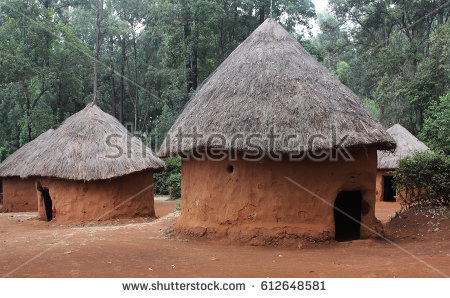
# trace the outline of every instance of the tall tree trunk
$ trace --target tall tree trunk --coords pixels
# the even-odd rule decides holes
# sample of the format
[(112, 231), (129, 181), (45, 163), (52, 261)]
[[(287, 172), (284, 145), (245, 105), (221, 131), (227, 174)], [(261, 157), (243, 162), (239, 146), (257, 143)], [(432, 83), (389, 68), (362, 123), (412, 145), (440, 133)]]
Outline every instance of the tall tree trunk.
[(197, 45), (196, 43), (193, 47), (193, 51), (192, 56), (193, 54), (192, 65), (192, 80), (191, 78), (192, 84), (192, 89), (195, 90), (197, 89), (198, 83), (198, 52)]
[[(48, 68), (50, 65), (49, 60), (50, 47), (51, 37), (49, 32), (47, 31), (46, 30), (43, 34), (44, 36), (46, 47), (46, 52), (44, 57), (45, 61), (45, 64)], [(48, 9), (50, 4), (50, 0), (45, 0), (43, 3), (45, 9)]]
[(189, 47), (190, 49), (190, 35), (191, 35), (189, 22), (186, 15), (186, 17), (184, 25), (184, 30), (185, 50), (185, 56), (186, 64), (185, 62), (186, 71), (187, 89), (187, 93), (191, 92), (192, 86), (191, 74), (192, 70)]
[(120, 88), (120, 102), (119, 119), (122, 124), (123, 122), (123, 114), (124, 94), (124, 87), (125, 89), (124, 82), (125, 71), (126, 55), (126, 44), (125, 37), (123, 37), (122, 40), (122, 50), (121, 69)]
[(93, 93), (94, 91), (94, 96), (93, 103), (96, 104), (97, 98), (97, 90), (98, 62), (99, 55), (100, 41), (100, 27), (101, 21), (103, 14), (103, 8), (104, 0), (99, 0), (98, 3), (97, 19), (96, 26), (96, 37), (95, 46), (94, 67), (94, 88)]
[(419, 107), (418, 110), (418, 117), (417, 122), (419, 130), (423, 127), (424, 117), (424, 112), (422, 107)]
[(198, 85), (198, 48), (199, 34), (198, 21), (194, 21), (194, 38), (192, 44), (192, 73), (191, 77), (192, 87), (193, 90), (196, 90)]
[(115, 87), (114, 70), (114, 66), (115, 65), (111, 64), (110, 69), (111, 69), (110, 74), (111, 93), (111, 98), (112, 114), (115, 118), (116, 116), (116, 104)]
[(221, 18), (219, 28), (219, 43), (221, 58), (221, 62), (224, 61), (225, 57), (225, 44), (224, 27), (224, 23), (223, 18)]
[(139, 99), (138, 78), (137, 59), (137, 50), (135, 33), (133, 31), (133, 40), (134, 60), (134, 72), (135, 90), (134, 109), (134, 130), (137, 130), (138, 120), (138, 109)]
[(114, 41), (112, 35), (110, 38), (110, 75), (111, 95), (111, 102), (112, 114), (115, 118), (116, 116), (116, 102), (115, 85), (115, 81), (114, 74), (115, 76), (114, 69), (113, 57), (114, 51)]
[(234, 40), (235, 32), (237, 26), (238, 20), (238, 13), (237, 4), (235, 3), (233, 3), (233, 21), (229, 36), (229, 41), (232, 42)]
[(438, 10), (437, 15), (437, 21), (438, 25), (442, 25), (444, 22), (444, 18), (445, 10), (446, 8), (444, 7), (445, 5), (446, 0), (442, 0), (437, 4), (442, 8)]
[(27, 109), (26, 113), (27, 121), (27, 142), (33, 141), (32, 140), (32, 127), (31, 114), (31, 110), (29, 97), (27, 97), (26, 100)]
[(58, 81), (58, 94), (57, 98), (58, 122), (60, 123), (62, 122), (64, 117), (63, 108), (63, 87), (62, 80), (61, 77)]
[(265, 7), (263, 4), (259, 9), (259, 21), (261, 25), (264, 22), (265, 18)]
[(23, 83), (23, 88), (24, 96), (26, 100), (26, 109), (25, 114), (26, 112), (27, 133), (27, 142), (30, 142), (32, 139), (32, 133), (31, 114), (31, 104), (28, 89), (27, 83), (24, 80)]

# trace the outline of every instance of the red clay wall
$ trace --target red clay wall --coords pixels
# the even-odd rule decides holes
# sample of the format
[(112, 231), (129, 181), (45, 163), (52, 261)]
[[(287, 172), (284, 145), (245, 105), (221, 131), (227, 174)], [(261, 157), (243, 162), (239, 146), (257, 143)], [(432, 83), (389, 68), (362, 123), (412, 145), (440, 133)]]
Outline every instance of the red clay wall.
[[(362, 223), (379, 231), (381, 224), (375, 217), (374, 209), (375, 201), (375, 185), (377, 156), (375, 148), (370, 148), (366, 151), (362, 150), (353, 152), (354, 162), (314, 162), (308, 161), (296, 162), (264, 160), (260, 162), (250, 162), (239, 159), (235, 161), (194, 161), (182, 161), (182, 213), (175, 226), (175, 231), (180, 234), (195, 236), (206, 236), (212, 238), (227, 238), (231, 240), (258, 245), (274, 244), (280, 241), (297, 242), (307, 240), (322, 240), (334, 238), (334, 215), (333, 210), (334, 202), (339, 192), (343, 191), (360, 190), (363, 196), (363, 206)], [(285, 177), (290, 178), (326, 200), (331, 205), (328, 205), (289, 181)], [(373, 236), (371, 232), (361, 227), (361, 238)], [(233, 174), (226, 171), (229, 164), (234, 166)]]
[(34, 179), (23, 179), (14, 177), (12, 178), (2, 178), (3, 190), (3, 205), (2, 212), (32, 212), (38, 210), (38, 201), (36, 195), (34, 183)]
[(383, 175), (384, 171), (377, 170), (376, 183), (376, 201), (383, 201), (384, 189)]
[[(144, 171), (117, 178), (106, 180), (87, 182), (44, 178), (36, 179), (36, 183), (40, 183), (43, 188), (48, 188), (52, 200), (53, 208), (53, 218), (59, 222), (85, 222), (99, 219), (103, 220), (115, 218), (130, 218), (140, 216), (147, 216), (154, 217), (153, 175), (153, 171)], [(39, 215), (41, 219), (45, 219), (45, 209), (41, 193), (35, 188), (34, 195), (39, 198)]]

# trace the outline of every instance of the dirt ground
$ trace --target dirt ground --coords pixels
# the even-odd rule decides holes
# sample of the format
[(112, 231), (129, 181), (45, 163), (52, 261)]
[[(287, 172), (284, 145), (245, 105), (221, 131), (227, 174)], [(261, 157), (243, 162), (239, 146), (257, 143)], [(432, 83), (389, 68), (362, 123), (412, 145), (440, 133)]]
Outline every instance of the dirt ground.
[(385, 229), (394, 245), (380, 239), (360, 240), (340, 243), (333, 241), (305, 249), (287, 249), (272, 247), (239, 246), (193, 239), (176, 239), (172, 236), (171, 227), (179, 214), (173, 211), (177, 203), (157, 200), (155, 206), (158, 219), (144, 219), (124, 221), (112, 221), (88, 227), (61, 225), (35, 220), (36, 213), (0, 213), (0, 276), (19, 277), (312, 277), (439, 277), (450, 274), (450, 221), (432, 213), (428, 214), (411, 213), (386, 224), (399, 208), (397, 203), (376, 202), (376, 216), (386, 225)]

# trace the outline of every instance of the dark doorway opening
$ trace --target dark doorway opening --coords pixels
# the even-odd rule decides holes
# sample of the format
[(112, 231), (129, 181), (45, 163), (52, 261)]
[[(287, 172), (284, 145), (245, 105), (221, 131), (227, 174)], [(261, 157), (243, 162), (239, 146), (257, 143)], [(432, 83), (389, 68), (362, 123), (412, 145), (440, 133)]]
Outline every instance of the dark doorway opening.
[(338, 194), (334, 206), (335, 232), (335, 239), (338, 241), (346, 241), (358, 239), (360, 238), (360, 230), (361, 212), (362, 196), (361, 192), (357, 191), (345, 191)]
[(395, 196), (394, 183), (394, 177), (392, 176), (383, 176), (383, 200), (389, 202), (395, 202), (396, 200)]
[(44, 201), (46, 216), (47, 221), (51, 221), (53, 217), (52, 210), (52, 201), (49, 192), (49, 190), (44, 188), (44, 189), (41, 190), (42, 196)]

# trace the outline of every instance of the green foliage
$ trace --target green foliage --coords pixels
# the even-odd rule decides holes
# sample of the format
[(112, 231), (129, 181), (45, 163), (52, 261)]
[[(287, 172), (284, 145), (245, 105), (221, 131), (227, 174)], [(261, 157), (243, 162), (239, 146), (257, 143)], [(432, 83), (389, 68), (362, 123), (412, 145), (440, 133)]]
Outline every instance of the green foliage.
[[(329, 0), (330, 11), (319, 14), (317, 20), (320, 30), (316, 37), (306, 38), (312, 20), (315, 16), (314, 7), (311, 1), (297, 0), (273, 0), (273, 17), (296, 36), (305, 49), (357, 94), (386, 127), (399, 122), (426, 141), (434, 150), (449, 151), (448, 130), (448, 103), (450, 27), (448, 20), (449, 6), (440, 8), (442, 1), (427, 0), (409, 1), (381, 1)], [(141, 1), (136, 0), (105, 0), (104, 17), (101, 24), (100, 58), (98, 80), (99, 93), (98, 106), (138, 131), (146, 138), (151, 138), (152, 149), (157, 150), (168, 130), (185, 104), (199, 86), (262, 21), (270, 16), (270, 0), (238, 0), (234, 1), (184, 0)], [(0, 115), (1, 120), (0, 135), (1, 160), (49, 128), (56, 127), (66, 118), (83, 108), (92, 98), (92, 58), (94, 53), (96, 6), (92, 1), (67, 0), (61, 1), (5, 0), (0, 3)], [(161, 186), (161, 191), (168, 192), (166, 184)], [(162, 180), (167, 184), (168, 176)], [(175, 175), (170, 181), (177, 181)]]
[(364, 98), (363, 101), (363, 102), (367, 108), (368, 107), (371, 112), (377, 117), (379, 117), (380, 113), (380, 110), (378, 104), (372, 99), (368, 98)]
[(398, 197), (401, 203), (404, 208), (409, 208), (413, 206), (426, 206), (430, 205), (449, 206), (450, 198), (450, 159), (447, 155), (426, 153), (417, 153), (412, 157), (408, 157), (399, 161), (399, 167), (395, 170), (394, 174)]
[(172, 188), (172, 197), (177, 198), (181, 197), (181, 157), (174, 157), (166, 160), (166, 170), (160, 173), (154, 174), (154, 189), (156, 194), (168, 195), (169, 191), (169, 186), (173, 187)]
[(172, 187), (172, 193), (171, 191), (172, 197), (172, 199), (176, 199), (181, 198), (181, 173), (171, 173), (167, 180), (167, 183), (168, 187)]
[(8, 157), (9, 156), (8, 151), (6, 147), (0, 147), (0, 161), (2, 161)]
[(32, 131), (32, 140), (49, 129), (55, 127), (57, 123), (56, 117), (53, 113), (52, 109), (45, 103), (41, 102), (33, 109), (30, 120), (28, 120), (24, 116), (19, 122), (21, 125), (21, 130), (20, 139), (22, 145), (27, 142), (27, 125), (28, 121), (32, 122), (31, 123)]
[(166, 105), (164, 105), (161, 115), (156, 119), (154, 127), (152, 131), (152, 135), (155, 137), (156, 141), (156, 147), (159, 147), (162, 143), (166, 134), (175, 121), (177, 116), (177, 114)]
[(339, 76), (333, 66), (340, 61), (346, 61), (350, 66), (350, 81), (347, 85), (362, 98), (369, 98), (376, 101), (380, 111), (379, 118), (386, 127), (400, 122), (415, 135), (421, 130), (429, 105), (447, 92), (449, 84), (450, 25), (448, 19), (449, 7), (443, 5), (444, 1), (423, 0), (415, 1), (382, 1), (329, 0), (329, 6), (332, 12), (320, 14), (318, 20), (321, 31), (316, 38), (322, 46), (324, 53), (324, 65)]
[[(0, 95), (0, 114), (3, 120), (3, 124), (0, 128), (0, 147), (6, 148), (7, 153), (11, 153), (46, 130), (56, 126), (63, 120), (64, 113), (74, 114), (82, 105), (82, 87), (81, 79), (86, 73), (86, 58), (80, 59), (80, 49), (84, 51), (88, 48), (83, 46), (78, 39), (74, 37), (69, 26), (60, 22), (59, 16), (51, 6), (52, 1), (17, 1), (12, 0), (3, 2), (0, 6), (0, 87), (2, 91)], [(74, 105), (74, 100), (80, 104)]]
[(324, 59), (323, 55), (323, 51), (321, 51), (320, 46), (312, 39), (306, 39), (302, 36), (298, 36), (297, 38), (300, 43), (317, 61), (322, 62)]
[(347, 85), (350, 81), (350, 68), (349, 64), (344, 61), (339, 61), (337, 64), (336, 71), (338, 79), (344, 84)]
[(428, 117), (425, 119), (424, 124), (419, 136), (425, 143), (429, 145), (431, 149), (437, 152), (443, 152), (448, 155), (450, 155), (450, 93), (448, 93), (444, 96), (441, 96), (437, 102), (433, 101), (427, 111)]

